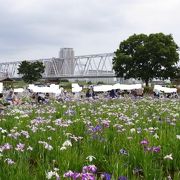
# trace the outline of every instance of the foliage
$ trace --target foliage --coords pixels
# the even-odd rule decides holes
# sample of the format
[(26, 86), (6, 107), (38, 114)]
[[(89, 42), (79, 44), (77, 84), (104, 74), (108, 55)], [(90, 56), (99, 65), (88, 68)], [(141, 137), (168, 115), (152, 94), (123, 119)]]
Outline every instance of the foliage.
[(173, 84), (179, 85), (180, 83), (180, 70), (177, 75), (172, 81)]
[[(46, 179), (47, 172), (56, 171), (61, 179), (69, 179), (62, 176), (69, 170), (73, 172), (82, 172), (82, 167), (92, 164), (98, 167), (93, 179), (100, 179), (99, 177), (104, 171), (112, 176), (112, 180), (117, 180), (119, 176), (125, 176), (129, 179), (180, 179), (180, 161), (179, 150), (180, 146), (179, 115), (179, 102), (174, 100), (164, 100), (142, 99), (134, 101), (130, 99), (122, 99), (120, 100), (104, 100), (96, 102), (87, 101), (56, 103), (55, 102), (48, 105), (24, 105), (17, 107), (11, 107), (7, 113), (1, 120), (0, 135), (0, 179)], [(90, 156), (94, 156), (93, 161), (86, 158)]]
[(87, 82), (88, 85), (92, 85), (92, 82), (90, 81)]
[(27, 85), (24, 81), (20, 80), (19, 81), (15, 81), (14, 84), (14, 88), (21, 88), (26, 86)]
[(64, 89), (69, 90), (72, 88), (72, 83), (70, 82), (60, 82), (60, 84), (59, 85), (64, 88)]
[(32, 83), (40, 79), (41, 77), (42, 79), (42, 73), (44, 73), (44, 71), (45, 67), (42, 62), (36, 61), (37, 62), (22, 61), (18, 68), (18, 74), (22, 74), (22, 79), (27, 83)]
[(99, 81), (98, 80), (97, 85), (104, 84), (105, 84), (103, 81)]
[(137, 35), (135, 34), (131, 36), (126, 40), (120, 43), (119, 47), (115, 53), (115, 56), (113, 60), (113, 68), (115, 72), (118, 77), (124, 77), (125, 79), (132, 78), (140, 79), (144, 81), (147, 86), (150, 79), (157, 78), (164, 79), (176, 77), (177, 73), (179, 72), (179, 68), (176, 66), (179, 60), (178, 47), (174, 41), (172, 35), (165, 35), (162, 33), (158, 33), (149, 35), (141, 34)]
[(153, 94), (153, 87), (146, 86), (145, 88), (144, 86), (144, 92), (143, 90), (144, 94)]
[(67, 79), (61, 79), (60, 82), (69, 82), (69, 80)]

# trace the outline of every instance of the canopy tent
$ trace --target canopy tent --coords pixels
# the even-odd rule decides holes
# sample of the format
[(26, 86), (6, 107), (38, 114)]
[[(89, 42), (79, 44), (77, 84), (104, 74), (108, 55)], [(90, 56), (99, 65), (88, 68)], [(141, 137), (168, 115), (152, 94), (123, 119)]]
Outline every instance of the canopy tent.
[(22, 88), (16, 88), (15, 87), (14, 92), (21, 93), (25, 90)]
[(113, 86), (111, 85), (100, 85), (98, 86), (94, 86), (93, 88), (95, 92), (105, 92), (109, 91), (113, 89)]
[(128, 85), (126, 84), (122, 84), (116, 83), (118, 84), (113, 85), (113, 89), (127, 90), (133, 90), (138, 89), (142, 89), (142, 85), (140, 84), (132, 84)]
[(162, 87), (161, 85), (155, 85), (153, 90), (154, 92), (158, 92), (171, 93), (176, 93), (177, 91), (177, 89), (175, 88)]
[(29, 84), (28, 90), (29, 89), (33, 91), (33, 92), (40, 93), (56, 93), (54, 94), (59, 93), (61, 93), (61, 89), (59, 89), (59, 85), (51, 84), (50, 87), (45, 87), (47, 86), (43, 87), (36, 86), (33, 84)]
[(73, 93), (77, 93), (82, 91), (82, 87), (81, 87), (76, 83), (72, 83), (72, 91)]
[(121, 84), (117, 83), (118, 84), (110, 85), (104, 85), (94, 86), (94, 91), (99, 92), (104, 92), (109, 91), (113, 89), (116, 90), (116, 89), (123, 90), (129, 90), (142, 89), (142, 85), (140, 84), (133, 84), (129, 85), (125, 84)]

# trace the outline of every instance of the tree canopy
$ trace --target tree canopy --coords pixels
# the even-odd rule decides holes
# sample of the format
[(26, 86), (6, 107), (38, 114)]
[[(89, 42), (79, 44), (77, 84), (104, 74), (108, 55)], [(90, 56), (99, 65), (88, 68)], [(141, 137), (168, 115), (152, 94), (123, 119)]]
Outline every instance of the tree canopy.
[(18, 68), (18, 74), (22, 74), (22, 78), (25, 82), (30, 83), (32, 83), (36, 81), (41, 78), (42, 78), (42, 73), (44, 73), (45, 66), (44, 66), (42, 62), (36, 61), (37, 62), (22, 61)]
[(141, 34), (137, 35), (135, 34), (131, 36), (126, 40), (120, 43), (119, 47), (116, 51), (113, 60), (113, 68), (118, 78), (119, 77), (123, 77), (126, 79), (131, 78), (140, 79), (148, 85), (148, 82), (154, 78), (164, 79), (176, 77), (179, 71), (177, 64), (179, 60), (178, 47), (174, 41), (172, 35), (165, 35), (162, 33), (158, 33), (149, 35)]

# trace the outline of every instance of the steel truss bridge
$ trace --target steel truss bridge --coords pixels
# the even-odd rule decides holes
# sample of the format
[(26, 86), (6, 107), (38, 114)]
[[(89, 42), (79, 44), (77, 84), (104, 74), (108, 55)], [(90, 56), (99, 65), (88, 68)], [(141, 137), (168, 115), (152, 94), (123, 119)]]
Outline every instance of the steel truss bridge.
[[(60, 78), (64, 79), (75, 78), (108, 78), (115, 77), (115, 74), (112, 68), (112, 60), (114, 56), (114, 53), (106, 53), (102, 54), (87, 55), (81, 56), (74, 56), (70, 65), (68, 60), (61, 58), (52, 58), (46, 59), (28, 60), (31, 62), (40, 61), (41, 63), (42, 61), (45, 66), (45, 71), (43, 74), (43, 78), (48, 79)], [(23, 61), (15, 61), (13, 62), (6, 62), (0, 63), (0, 78), (9, 76), (7, 77), (14, 79), (18, 79), (22, 77), (18, 74), (18, 68), (20, 64)]]

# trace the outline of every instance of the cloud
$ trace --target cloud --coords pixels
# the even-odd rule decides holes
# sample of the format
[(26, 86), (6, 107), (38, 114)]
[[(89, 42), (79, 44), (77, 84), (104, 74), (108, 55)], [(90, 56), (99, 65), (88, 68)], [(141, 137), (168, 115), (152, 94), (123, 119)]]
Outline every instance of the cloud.
[(180, 24), (176, 19), (180, 14), (179, 10), (180, 6), (180, 0), (153, 0), (149, 1), (139, 0), (59, 0), (32, 0), (28, 1), (20, 0), (0, 0), (0, 22), (1, 26), (0, 31), (0, 61), (9, 60), (32, 59), (46, 58), (54, 56), (58, 57), (58, 52), (61, 47), (71, 47), (75, 49), (76, 55), (100, 53), (105, 52), (111, 52), (115, 51), (121, 41), (127, 38), (134, 33), (150, 33), (163, 32), (167, 34), (172, 34), (176, 42), (180, 45), (180, 34), (178, 28)]

